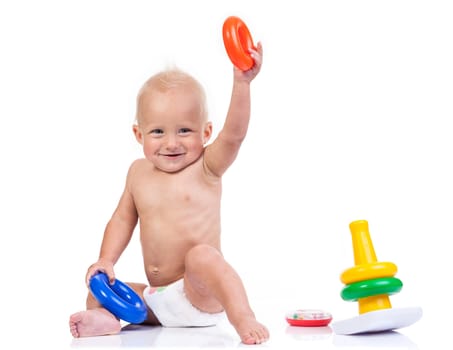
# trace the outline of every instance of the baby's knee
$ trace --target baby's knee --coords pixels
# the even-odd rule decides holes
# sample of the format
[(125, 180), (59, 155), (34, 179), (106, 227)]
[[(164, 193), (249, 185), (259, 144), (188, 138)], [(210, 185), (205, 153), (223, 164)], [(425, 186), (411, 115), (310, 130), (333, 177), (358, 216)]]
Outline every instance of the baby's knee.
[(219, 251), (215, 248), (207, 244), (200, 244), (193, 247), (186, 253), (185, 260), (186, 268), (187, 266), (194, 267), (198, 267), (209, 266), (216, 263), (220, 259), (224, 260)]

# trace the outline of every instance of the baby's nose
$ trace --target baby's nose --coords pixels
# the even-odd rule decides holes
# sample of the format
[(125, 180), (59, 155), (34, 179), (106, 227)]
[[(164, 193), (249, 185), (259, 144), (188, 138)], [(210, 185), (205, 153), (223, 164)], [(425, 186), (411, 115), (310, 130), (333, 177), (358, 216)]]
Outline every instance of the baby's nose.
[(177, 147), (178, 145), (178, 140), (176, 136), (174, 135), (168, 135), (167, 138), (166, 142), (166, 146), (168, 149), (172, 149)]

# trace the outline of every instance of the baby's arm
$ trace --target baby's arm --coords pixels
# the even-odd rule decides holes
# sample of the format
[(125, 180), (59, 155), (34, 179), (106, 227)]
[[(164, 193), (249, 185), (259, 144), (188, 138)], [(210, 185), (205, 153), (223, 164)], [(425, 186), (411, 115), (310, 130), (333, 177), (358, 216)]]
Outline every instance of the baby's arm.
[(230, 104), (226, 119), (223, 127), (215, 141), (205, 149), (205, 163), (208, 169), (216, 176), (221, 176), (234, 161), (247, 132), (250, 116), (250, 84), (259, 72), (261, 68), (263, 51), (261, 43), (258, 43), (257, 50), (251, 50), (251, 55), (254, 60), (254, 66), (250, 69), (244, 72), (234, 67), (234, 77), (232, 93)]
[(112, 284), (115, 278), (113, 267), (128, 244), (132, 236), (133, 232), (138, 220), (138, 216), (131, 193), (130, 193), (128, 184), (131, 173), (133, 167), (131, 167), (124, 191), (114, 212), (105, 229), (98, 261), (89, 267), (86, 276), (86, 283), (89, 284), (89, 280), (96, 272), (101, 271), (107, 274)]

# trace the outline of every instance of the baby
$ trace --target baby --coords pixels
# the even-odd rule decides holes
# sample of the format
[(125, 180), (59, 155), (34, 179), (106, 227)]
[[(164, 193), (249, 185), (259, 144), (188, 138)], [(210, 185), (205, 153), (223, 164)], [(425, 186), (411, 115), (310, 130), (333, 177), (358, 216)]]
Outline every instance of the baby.
[[(135, 160), (129, 168), (123, 193), (113, 214), (106, 226), (98, 260), (87, 269), (86, 280), (87, 286), (91, 277), (99, 271), (106, 272), (112, 284), (115, 278), (114, 266), (127, 246), (136, 227), (139, 223), (144, 265), (148, 284), (128, 283), (143, 299), (148, 306), (148, 316), (145, 324), (175, 327), (208, 326), (217, 324), (225, 314), (244, 344), (260, 344), (270, 337), (267, 328), (257, 321), (251, 308), (242, 282), (238, 274), (224, 258), (221, 252), (221, 241), (220, 208), (222, 188), (222, 176), (235, 159), (247, 132), (250, 116), (250, 83), (260, 71), (262, 60), (262, 47), (259, 42), (256, 50), (250, 50), (255, 65), (245, 72), (234, 68), (231, 102), (223, 128), (212, 143), (207, 144), (212, 134), (212, 123), (208, 120), (204, 90), (193, 77), (177, 69), (169, 69), (155, 75), (146, 82), (138, 94), (136, 124), (132, 127), (136, 140), (142, 145), (144, 158)], [(74, 337), (81, 337), (114, 334), (121, 331), (120, 321), (112, 314), (101, 306), (89, 292), (86, 304), (87, 308), (70, 316), (70, 331)]]

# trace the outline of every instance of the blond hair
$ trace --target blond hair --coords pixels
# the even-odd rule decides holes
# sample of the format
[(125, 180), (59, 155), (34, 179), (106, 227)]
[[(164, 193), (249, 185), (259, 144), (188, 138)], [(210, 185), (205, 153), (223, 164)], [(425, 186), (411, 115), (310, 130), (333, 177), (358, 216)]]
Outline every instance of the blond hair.
[(200, 109), (204, 120), (207, 120), (208, 111), (207, 113), (206, 95), (203, 86), (191, 75), (178, 68), (168, 68), (150, 77), (143, 85), (139, 91), (137, 98), (136, 123), (139, 121), (142, 100), (145, 95), (148, 95), (154, 91), (161, 93), (164, 93), (170, 90), (185, 87), (190, 87), (193, 92), (198, 95), (200, 102)]

